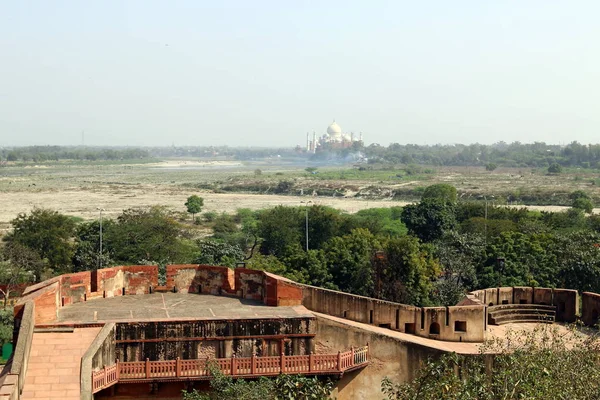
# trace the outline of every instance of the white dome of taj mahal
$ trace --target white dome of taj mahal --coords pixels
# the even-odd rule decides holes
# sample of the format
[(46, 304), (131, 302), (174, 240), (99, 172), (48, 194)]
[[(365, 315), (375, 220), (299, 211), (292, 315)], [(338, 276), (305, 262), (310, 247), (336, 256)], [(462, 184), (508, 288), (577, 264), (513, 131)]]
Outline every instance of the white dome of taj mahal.
[(340, 126), (334, 120), (332, 124), (328, 126), (327, 130), (327, 134), (331, 136), (341, 136), (342, 132), (342, 130)]

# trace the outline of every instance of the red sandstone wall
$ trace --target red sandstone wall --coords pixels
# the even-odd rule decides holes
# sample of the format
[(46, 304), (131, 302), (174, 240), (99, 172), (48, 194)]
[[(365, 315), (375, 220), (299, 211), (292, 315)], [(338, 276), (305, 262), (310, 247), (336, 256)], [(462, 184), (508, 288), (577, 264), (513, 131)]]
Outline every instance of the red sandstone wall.
[(125, 267), (121, 267), (124, 275), (123, 279), (124, 279), (125, 294), (145, 294), (149, 293), (149, 286), (158, 287), (158, 266), (127, 266)]
[(288, 279), (269, 273), (265, 272), (265, 293), (264, 304), (271, 306), (292, 306), (301, 305), (303, 296), (302, 288), (292, 281)]
[(259, 271), (242, 268), (235, 268), (235, 288), (237, 296), (247, 299), (253, 299), (262, 301), (265, 295), (265, 276), (263, 271)]
[(34, 300), (35, 308), (35, 323), (38, 324), (50, 323), (56, 320), (58, 308), (60, 307), (59, 288), (58, 283), (53, 283), (53, 284), (38, 292), (38, 293)]
[(187, 293), (195, 293), (218, 294), (227, 293), (234, 294), (235, 279), (233, 270), (222, 266), (196, 265), (167, 265), (167, 287), (172, 288), (176, 287), (178, 292)]
[(80, 273), (67, 274), (60, 276), (60, 293), (61, 299), (64, 298), (64, 304), (76, 303), (86, 301), (87, 295), (91, 290), (91, 275), (90, 271), (78, 272)]
[(114, 267), (112, 268), (107, 268), (96, 271), (96, 285), (98, 293), (102, 294), (102, 297), (111, 297), (123, 295), (123, 289), (125, 285), (123, 269), (128, 267)]

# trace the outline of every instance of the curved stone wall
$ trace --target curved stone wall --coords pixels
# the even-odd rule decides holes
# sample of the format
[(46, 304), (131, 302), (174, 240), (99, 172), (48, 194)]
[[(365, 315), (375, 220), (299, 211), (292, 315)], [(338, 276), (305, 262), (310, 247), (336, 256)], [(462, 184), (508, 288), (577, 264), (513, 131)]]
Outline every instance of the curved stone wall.
[(560, 289), (533, 287), (499, 287), (478, 290), (468, 293), (466, 297), (457, 304), (460, 306), (477, 304), (487, 306), (492, 306), (510, 304), (529, 304), (550, 305), (556, 307), (556, 320), (560, 322), (575, 322), (580, 314), (578, 291), (569, 289)]

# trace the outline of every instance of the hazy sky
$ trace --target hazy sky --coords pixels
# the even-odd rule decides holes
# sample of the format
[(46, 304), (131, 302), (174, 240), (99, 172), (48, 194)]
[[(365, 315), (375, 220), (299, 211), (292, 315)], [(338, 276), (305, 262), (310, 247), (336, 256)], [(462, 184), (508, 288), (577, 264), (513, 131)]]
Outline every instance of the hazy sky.
[(85, 145), (230, 145), (291, 146), (304, 143), (307, 130), (323, 133), (334, 117), (344, 131), (363, 131), (366, 143), (489, 143), (507, 141), (566, 143), (576, 140), (585, 143), (600, 143), (600, 1), (547, 0), (399, 1), (258, 0), (118, 1), (0, 0), (0, 145), (81, 144), (81, 132), (85, 130)]

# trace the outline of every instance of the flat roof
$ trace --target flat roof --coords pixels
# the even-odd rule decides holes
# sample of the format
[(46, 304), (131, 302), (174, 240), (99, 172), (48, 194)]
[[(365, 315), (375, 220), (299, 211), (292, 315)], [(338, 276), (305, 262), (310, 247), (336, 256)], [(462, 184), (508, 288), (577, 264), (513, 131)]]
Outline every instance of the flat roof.
[(62, 323), (70, 322), (79, 323), (92, 323), (98, 321), (141, 321), (164, 320), (217, 320), (303, 318), (316, 318), (313, 314), (303, 306), (267, 306), (258, 301), (225, 296), (220, 296), (204, 294), (155, 293), (153, 294), (131, 295), (94, 299), (65, 306), (59, 309), (57, 322)]

